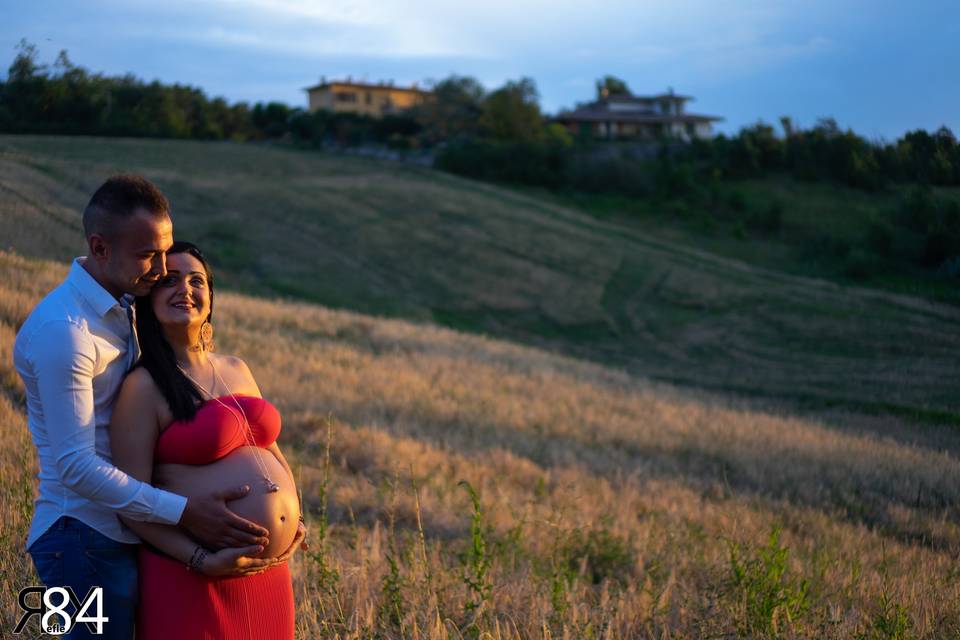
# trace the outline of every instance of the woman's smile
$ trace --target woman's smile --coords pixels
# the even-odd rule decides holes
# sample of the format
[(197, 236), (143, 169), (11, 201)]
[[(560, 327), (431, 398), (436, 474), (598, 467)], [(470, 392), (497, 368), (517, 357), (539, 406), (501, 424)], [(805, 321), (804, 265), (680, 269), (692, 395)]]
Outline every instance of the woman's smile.
[(187, 301), (177, 301), (179, 302), (174, 302), (169, 305), (175, 308), (184, 310), (188, 310), (196, 309), (196, 305), (191, 302)]

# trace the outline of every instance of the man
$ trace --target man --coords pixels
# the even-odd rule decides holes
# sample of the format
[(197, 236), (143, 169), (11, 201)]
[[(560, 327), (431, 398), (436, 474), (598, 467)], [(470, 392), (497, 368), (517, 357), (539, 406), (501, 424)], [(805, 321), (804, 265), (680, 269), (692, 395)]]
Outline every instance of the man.
[[(18, 333), (14, 348), (14, 363), (25, 384), (29, 426), (39, 459), (39, 493), (26, 547), (45, 586), (71, 586), (81, 602), (92, 586), (103, 587), (103, 615), (109, 618), (101, 638), (132, 638), (137, 596), (136, 536), (119, 521), (118, 513), (133, 520), (181, 525), (208, 548), (237, 547), (236, 564), (252, 571), (269, 561), (243, 558), (240, 547), (266, 543), (267, 530), (232, 513), (224, 503), (247, 494), (249, 486), (209, 496), (187, 498), (161, 490), (132, 478), (111, 464), (108, 427), (115, 398), (124, 377), (139, 355), (133, 325), (132, 297), (146, 295), (165, 272), (165, 253), (173, 243), (168, 201), (154, 185), (142, 177), (122, 175), (111, 177), (96, 191), (82, 215), (88, 255), (74, 260), (66, 280), (37, 305)], [(74, 625), (69, 637), (87, 637), (86, 624)]]

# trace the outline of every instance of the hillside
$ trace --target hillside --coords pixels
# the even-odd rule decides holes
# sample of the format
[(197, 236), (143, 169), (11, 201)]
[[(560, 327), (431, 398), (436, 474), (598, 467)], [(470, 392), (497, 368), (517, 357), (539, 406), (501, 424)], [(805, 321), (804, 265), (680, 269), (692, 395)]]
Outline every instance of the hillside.
[[(298, 637), (391, 638), (714, 637), (752, 634), (804, 638), (899, 637), (956, 637), (960, 630), (960, 586), (956, 579), (960, 485), (960, 434), (950, 429), (912, 430), (899, 421), (844, 414), (826, 420), (795, 417), (643, 380), (602, 366), (480, 336), (298, 303), (271, 301), (229, 292), (218, 295), (217, 341), (221, 352), (241, 354), (285, 419), (280, 442), (296, 471), (309, 517), (311, 550), (294, 560)], [(0, 520), (0, 571), (4, 576), (3, 626), (13, 625), (17, 587), (32, 582), (31, 567), (21, 548), (30, 516), (34, 463), (22, 409), (22, 387), (11, 367), (14, 331), (41, 295), (62, 280), (66, 266), (0, 252)], [(479, 524), (471, 530), (472, 504), (458, 481), (467, 479), (480, 495)], [(479, 566), (490, 593), (468, 587)], [(892, 381), (906, 381), (906, 373), (885, 369)]]
[(735, 394), (802, 412), (836, 410), (900, 416), (930, 424), (957, 424), (960, 401), (955, 375), (958, 308), (903, 295), (843, 286), (813, 278), (793, 276), (710, 253), (680, 241), (658, 239), (624, 223), (602, 220), (540, 198), (427, 170), (365, 160), (251, 145), (110, 139), (0, 136), (0, 245), (23, 255), (64, 261), (81, 252), (78, 212), (105, 175), (120, 170), (140, 172), (159, 183), (174, 204), (175, 234), (205, 246), (230, 288), (259, 296), (296, 298), (361, 312), (436, 323), (517, 340), (625, 370), (631, 374), (693, 388)]

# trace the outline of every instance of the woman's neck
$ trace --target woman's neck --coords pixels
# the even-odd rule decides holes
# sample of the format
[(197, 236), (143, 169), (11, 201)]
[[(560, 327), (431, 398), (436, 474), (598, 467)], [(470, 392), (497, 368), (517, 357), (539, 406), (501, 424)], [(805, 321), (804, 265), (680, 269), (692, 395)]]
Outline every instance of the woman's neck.
[(173, 351), (177, 361), (182, 367), (192, 369), (207, 367), (208, 357), (206, 351), (200, 348), (199, 335), (199, 326), (195, 329), (191, 328), (175, 332), (165, 332), (167, 340)]

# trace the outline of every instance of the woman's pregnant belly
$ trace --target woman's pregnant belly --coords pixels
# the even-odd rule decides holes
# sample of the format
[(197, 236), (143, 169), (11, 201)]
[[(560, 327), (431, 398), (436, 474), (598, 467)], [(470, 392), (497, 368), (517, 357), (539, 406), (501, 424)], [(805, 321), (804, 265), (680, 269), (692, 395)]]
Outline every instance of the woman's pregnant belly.
[[(261, 525), (269, 530), (269, 542), (259, 557), (277, 557), (290, 547), (296, 534), (300, 515), (298, 495), (294, 484), (283, 466), (271, 452), (251, 446), (244, 446), (236, 449), (226, 456), (212, 463), (204, 465), (159, 464), (154, 467), (154, 485), (185, 496), (202, 495), (247, 485), (251, 487), (250, 492), (242, 498), (227, 503), (228, 508), (239, 516)], [(269, 478), (280, 487), (278, 491), (269, 492), (257, 459), (257, 453), (262, 460)]]

